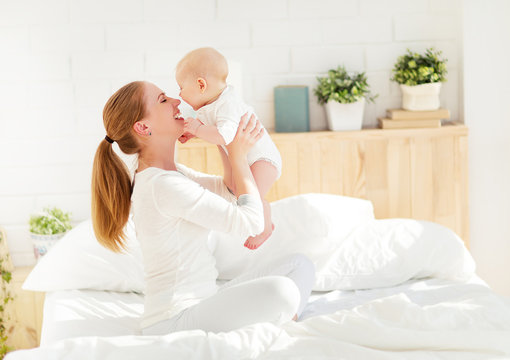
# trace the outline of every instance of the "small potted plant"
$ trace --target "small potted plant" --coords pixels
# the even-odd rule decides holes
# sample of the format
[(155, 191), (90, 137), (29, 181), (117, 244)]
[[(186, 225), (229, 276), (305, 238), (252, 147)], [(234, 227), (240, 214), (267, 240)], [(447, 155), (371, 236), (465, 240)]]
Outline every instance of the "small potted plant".
[(365, 73), (353, 73), (351, 76), (342, 65), (335, 69), (328, 70), (328, 75), (324, 77), (317, 77), (319, 84), (314, 90), (314, 93), (317, 97), (319, 103), (325, 105), (329, 129), (334, 131), (347, 130), (360, 130), (362, 125), (365, 101), (373, 102), (376, 96), (370, 96), (370, 92)]
[(44, 256), (49, 250), (66, 232), (72, 228), (70, 221), (70, 213), (64, 212), (56, 207), (52, 208), (47, 207), (40, 213), (31, 216), (29, 221), (30, 229), (30, 233), (34, 247), (34, 254), (37, 260), (42, 256)]
[(408, 49), (406, 54), (399, 57), (394, 67), (392, 80), (400, 84), (403, 96), (402, 99), (402, 107), (407, 110), (416, 111), (435, 110), (440, 107), (439, 98), (441, 83), (446, 81), (447, 69), (446, 64), (447, 60), (439, 58), (443, 52), (437, 51), (433, 48), (428, 48), (424, 54), (414, 53)]

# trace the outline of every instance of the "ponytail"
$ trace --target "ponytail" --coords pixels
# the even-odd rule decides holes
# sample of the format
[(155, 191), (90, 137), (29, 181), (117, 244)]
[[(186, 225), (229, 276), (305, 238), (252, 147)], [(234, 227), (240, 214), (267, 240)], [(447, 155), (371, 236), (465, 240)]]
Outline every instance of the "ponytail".
[[(93, 165), (92, 186), (92, 219), (95, 235), (100, 244), (109, 249), (116, 252), (120, 252), (124, 247), (125, 235), (123, 229), (128, 220), (129, 215), (132, 189), (130, 176), (127, 167), (117, 154), (113, 150), (112, 145), (105, 140), (102, 140), (96, 152)], [(108, 169), (103, 172), (102, 169)]]
[(113, 149), (110, 140), (114, 139), (125, 154), (134, 154), (139, 152), (140, 147), (133, 133), (132, 126), (143, 117), (145, 110), (143, 98), (144, 82), (132, 82), (119, 89), (107, 102), (103, 111), (103, 120), (107, 134), (106, 139), (102, 140), (98, 147), (94, 158), (92, 176), (92, 201), (91, 205), (93, 229), (99, 244), (115, 252), (120, 252), (124, 249), (126, 237), (124, 231), (130, 212), (132, 188), (130, 175), (127, 167)]

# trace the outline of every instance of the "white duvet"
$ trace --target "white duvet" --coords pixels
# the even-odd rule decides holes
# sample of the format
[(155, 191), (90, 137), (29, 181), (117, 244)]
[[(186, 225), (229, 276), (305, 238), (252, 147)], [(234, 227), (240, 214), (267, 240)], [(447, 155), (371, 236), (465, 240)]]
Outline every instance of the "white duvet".
[(371, 203), (328, 195), (309, 194), (282, 200), (273, 204), (273, 219), (277, 225), (273, 237), (257, 251), (248, 251), (225, 236), (218, 236), (212, 241), (221, 278), (226, 279), (233, 277), (255, 265), (290, 252), (304, 252), (314, 261), (317, 271), (316, 291), (342, 291), (360, 289), (392, 289), (411, 279), (429, 278), (465, 285), (457, 292), (453, 289), (446, 295), (427, 288), (428, 301), (417, 301), (412, 292), (389, 291), (386, 296), (370, 299), (354, 306), (337, 307), (322, 315), (304, 317), (304, 321), (288, 323), (280, 327), (267, 323), (257, 324), (226, 333), (208, 333), (198, 330), (173, 333), (165, 336), (145, 336), (131, 335), (108, 337), (79, 337), (57, 341), (36, 349), (16, 351), (7, 355), (7, 360), (40, 359), (148, 359), (423, 359), (510, 359), (510, 300), (495, 294), (488, 286), (464, 284), (475, 272), (474, 261), (457, 235), (447, 228), (428, 222), (401, 219), (373, 220)]
[(453, 294), (448, 300), (429, 305), (420, 305), (404, 293), (396, 294), (370, 301), (356, 307), (309, 318), (301, 322), (291, 322), (279, 327), (265, 322), (226, 333), (207, 333), (199, 330), (180, 332), (162, 336), (81, 337), (59, 341), (45, 347), (9, 353), (6, 360), (42, 359), (155, 359), (357, 359), (510, 359), (510, 301), (493, 293), (489, 288), (481, 285), (470, 285), (469, 291), (463, 290), (458, 297)]
[(272, 203), (272, 217), (276, 227), (270, 239), (255, 251), (249, 250), (242, 246), (243, 242), (226, 234), (212, 233), (214, 252), (220, 279), (231, 279), (261, 264), (272, 261), (289, 253), (298, 252), (305, 254), (314, 262), (316, 273), (315, 291), (326, 291), (340, 289), (363, 289), (393, 286), (413, 278), (432, 277), (456, 280), (466, 280), (475, 272), (475, 263), (461, 240), (452, 230), (432, 222), (407, 219), (391, 219), (375, 220), (372, 205), (369, 201), (328, 194), (303, 194), (287, 198)]

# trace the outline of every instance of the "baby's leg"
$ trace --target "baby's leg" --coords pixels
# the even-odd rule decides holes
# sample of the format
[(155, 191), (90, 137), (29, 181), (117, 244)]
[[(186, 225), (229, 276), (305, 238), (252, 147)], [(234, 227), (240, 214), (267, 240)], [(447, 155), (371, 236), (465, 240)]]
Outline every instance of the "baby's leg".
[(269, 203), (264, 198), (278, 177), (278, 171), (274, 165), (267, 161), (259, 160), (252, 164), (250, 167), (259, 191), (263, 205), (264, 213), (264, 229), (262, 233), (247, 239), (244, 246), (250, 249), (257, 249), (264, 241), (268, 239), (272, 232), (273, 226), (271, 219), (271, 208)]

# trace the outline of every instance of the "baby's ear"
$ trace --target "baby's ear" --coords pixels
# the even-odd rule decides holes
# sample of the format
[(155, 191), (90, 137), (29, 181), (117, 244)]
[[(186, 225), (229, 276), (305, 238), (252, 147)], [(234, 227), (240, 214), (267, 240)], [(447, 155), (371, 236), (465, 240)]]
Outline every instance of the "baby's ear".
[(207, 88), (207, 82), (204, 78), (200, 77), (196, 80), (198, 87), (199, 85), (200, 92), (203, 94)]

